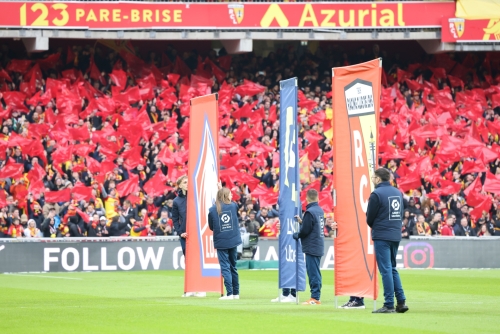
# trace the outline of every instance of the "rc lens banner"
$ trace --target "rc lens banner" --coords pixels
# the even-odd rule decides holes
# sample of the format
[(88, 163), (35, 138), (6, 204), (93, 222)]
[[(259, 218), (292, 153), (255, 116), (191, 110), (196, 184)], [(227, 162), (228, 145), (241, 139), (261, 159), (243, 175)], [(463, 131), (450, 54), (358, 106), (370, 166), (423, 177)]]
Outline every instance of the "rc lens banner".
[(377, 167), (378, 147), (378, 119), (380, 103), (381, 81), (381, 60), (375, 60), (361, 64), (333, 69), (332, 86), (332, 92), (334, 109), (333, 118), (334, 175), (335, 195), (335, 219), (338, 225), (338, 236), (335, 241), (335, 295), (344, 295), (366, 297), (376, 299), (378, 292), (377, 274), (373, 244), (371, 237), (370, 229), (366, 223), (366, 213), (370, 194), (373, 190), (371, 177)]
[(301, 211), (300, 196), (299, 160), (298, 137), (297, 110), (298, 95), (297, 86), (297, 78), (291, 78), (291, 79), (280, 81), (281, 107), (280, 120), (280, 190), (278, 202), (279, 206), (280, 231), (279, 238), (279, 288), (293, 288), (301, 291), (305, 291), (305, 267), (304, 256), (302, 250), (301, 243), (293, 239), (293, 233), (298, 232), (298, 225), (294, 218), (295, 215), (299, 215)]

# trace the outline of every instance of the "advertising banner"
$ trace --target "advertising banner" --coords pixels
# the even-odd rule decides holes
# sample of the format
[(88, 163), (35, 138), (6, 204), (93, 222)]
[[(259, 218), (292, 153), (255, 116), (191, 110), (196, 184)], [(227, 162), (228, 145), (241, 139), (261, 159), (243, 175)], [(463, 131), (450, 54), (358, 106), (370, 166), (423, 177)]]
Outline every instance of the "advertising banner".
[(32, 2), (0, 1), (0, 27), (12, 27), (38, 28), (114, 30), (147, 29), (186, 29), (190, 28), (221, 29), (275, 29), (326, 28), (366, 28), (375, 27), (382, 28), (405, 27), (440, 27), (442, 17), (452, 17), (455, 13), (455, 5), (453, 1), (445, 2), (360, 2), (270, 3), (187, 3), (131, 2), (65, 2)]
[(302, 251), (301, 242), (293, 239), (293, 233), (298, 232), (298, 224), (294, 218), (295, 215), (300, 215), (301, 210), (300, 195), (299, 162), (297, 111), (298, 96), (297, 85), (297, 78), (291, 78), (280, 82), (281, 109), (280, 116), (280, 141), (281, 145), (280, 156), (280, 190), (278, 202), (279, 206), (280, 231), (279, 238), (280, 261), (279, 264), (279, 288), (294, 288), (300, 291), (304, 291), (306, 286), (306, 278), (304, 257)]
[[(0, 239), (0, 273), (39, 272), (111, 271), (177, 270), (185, 270), (185, 263), (181, 247), (176, 237), (168, 241), (164, 240), (150, 241), (145, 240), (135, 241), (112, 241), (108, 239), (94, 240), (90, 242), (71, 242), (66, 239), (55, 243), (53, 238), (48, 242), (6, 242)], [(477, 256), (477, 254), (500, 254), (500, 238), (496, 237), (486, 238), (473, 238), (457, 237), (441, 238), (427, 237), (429, 238), (403, 240), (400, 245), (396, 260), (398, 268), (413, 269), (427, 269), (500, 268), (500, 257), (490, 256)], [(277, 261), (279, 257), (279, 241), (275, 239), (260, 239), (258, 245), (254, 260), (259, 261)], [(321, 270), (330, 270), (334, 268), (335, 260), (333, 241), (326, 239), (324, 253), (320, 265)]]
[(474, 20), (490, 18), (495, 18), (500, 19), (500, 0), (457, 0), (456, 5), (456, 12), (455, 16), (461, 18), (470, 20)]
[(370, 229), (366, 222), (366, 212), (368, 205), (368, 199), (374, 187), (370, 179), (377, 167), (378, 147), (378, 126), (381, 86), (381, 59), (377, 59), (352, 66), (333, 68), (332, 78), (333, 114), (333, 148), (335, 197), (334, 202), (335, 221), (338, 225), (338, 236), (335, 242), (336, 263), (335, 270), (335, 296), (344, 295), (366, 297), (376, 299), (378, 291), (376, 265), (373, 244), (371, 238)]
[(493, 19), (471, 20), (452, 17), (454, 18), (443, 18), (442, 25), (442, 42), (475, 42), (500, 41), (500, 19)]
[(190, 142), (188, 170), (187, 214), (186, 231), (188, 235), (186, 242), (186, 259), (185, 292), (222, 292), (222, 281), (220, 267), (213, 241), (213, 234), (208, 225), (208, 213), (210, 208), (215, 202), (218, 189), (217, 185), (219, 178), (218, 119), (217, 94), (213, 94), (191, 99), (190, 128)]

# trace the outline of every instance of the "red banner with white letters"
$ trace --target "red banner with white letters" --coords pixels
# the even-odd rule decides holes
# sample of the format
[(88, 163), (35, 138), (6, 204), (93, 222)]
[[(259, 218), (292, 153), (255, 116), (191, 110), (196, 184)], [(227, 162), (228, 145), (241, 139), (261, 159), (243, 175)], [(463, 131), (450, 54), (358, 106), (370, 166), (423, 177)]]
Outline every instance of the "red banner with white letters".
[(452, 17), (454, 18), (443, 18), (442, 23), (442, 42), (477, 42), (500, 41), (500, 19), (467, 20), (467, 19)]
[(190, 28), (223, 29), (295, 29), (316, 27), (321, 28), (345, 28), (376, 27), (380, 28), (407, 27), (440, 27), (442, 18), (454, 16), (455, 6), (454, 1), (438, 2), (336, 2), (314, 3), (198, 3), (100, 2), (20, 2), (0, 1), (0, 27), (58, 28), (62, 29), (66, 28), (119, 30), (134, 29)]

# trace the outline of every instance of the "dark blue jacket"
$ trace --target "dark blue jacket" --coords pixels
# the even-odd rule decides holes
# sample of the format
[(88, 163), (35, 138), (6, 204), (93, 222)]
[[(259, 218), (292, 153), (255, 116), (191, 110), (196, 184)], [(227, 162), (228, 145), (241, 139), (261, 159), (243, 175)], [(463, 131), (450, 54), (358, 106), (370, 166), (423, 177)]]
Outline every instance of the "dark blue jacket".
[(367, 210), (367, 223), (372, 229), (372, 240), (401, 241), (402, 235), (401, 235), (403, 212), (403, 200), (402, 193), (396, 188), (391, 186), (389, 182), (381, 182), (370, 195)]
[(302, 221), (301, 228), (298, 236), (301, 240), (303, 253), (320, 257), (324, 255), (324, 212), (318, 204), (318, 202), (308, 203)]
[(178, 195), (173, 201), (172, 216), (172, 220), (176, 231), (178, 235), (186, 232), (186, 227), (187, 205), (187, 192), (185, 196), (180, 189)]
[(229, 204), (222, 204), (221, 209), (221, 214), (219, 215), (215, 205), (209, 209), (208, 219), (209, 227), (213, 232), (214, 249), (230, 249), (236, 247), (242, 243), (237, 212), (237, 204), (233, 202)]

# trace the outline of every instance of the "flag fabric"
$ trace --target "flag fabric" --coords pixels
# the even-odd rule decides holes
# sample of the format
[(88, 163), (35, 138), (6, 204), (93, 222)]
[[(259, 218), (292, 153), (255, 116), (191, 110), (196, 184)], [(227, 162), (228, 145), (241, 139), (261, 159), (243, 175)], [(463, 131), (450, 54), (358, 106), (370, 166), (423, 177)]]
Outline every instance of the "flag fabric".
[(297, 111), (297, 78), (291, 78), (280, 82), (281, 109), (280, 118), (280, 143), (284, 143), (279, 153), (280, 181), (280, 189), (278, 201), (279, 205), (280, 235), (279, 233), (279, 288), (293, 288), (299, 291), (305, 291), (306, 285), (306, 274), (304, 256), (302, 251), (301, 242), (293, 239), (293, 233), (298, 232), (299, 228), (294, 216), (301, 213), (300, 193), (299, 158)]
[[(378, 289), (377, 270), (373, 244), (369, 227), (366, 222), (366, 212), (368, 204), (368, 199), (373, 189), (371, 178), (377, 166), (378, 148), (378, 125), (381, 89), (381, 59), (376, 59), (368, 62), (346, 67), (333, 68), (332, 87), (332, 95), (339, 98), (334, 98), (333, 143), (334, 151), (332, 160), (344, 162), (334, 164), (334, 181), (336, 197), (335, 206), (335, 219), (341, 232), (335, 240), (335, 295), (356, 296), (377, 299)], [(409, 77), (407, 73), (398, 73), (398, 77), (404, 76)]]
[(213, 94), (191, 99), (189, 135), (192, 144), (189, 150), (188, 171), (187, 216), (187, 232), (189, 237), (186, 241), (186, 250), (184, 288), (184, 292), (217, 292), (222, 294), (222, 280), (219, 263), (213, 244), (213, 234), (208, 225), (208, 213), (210, 208), (215, 201), (218, 189), (217, 184), (219, 177), (218, 119), (217, 94)]

